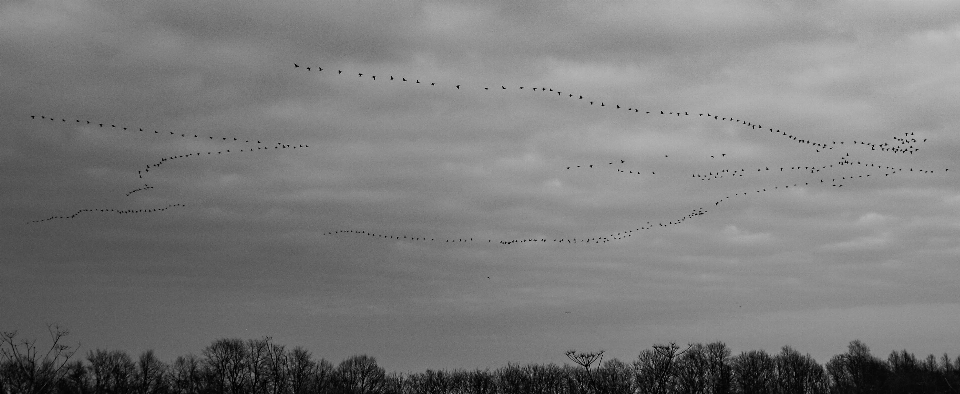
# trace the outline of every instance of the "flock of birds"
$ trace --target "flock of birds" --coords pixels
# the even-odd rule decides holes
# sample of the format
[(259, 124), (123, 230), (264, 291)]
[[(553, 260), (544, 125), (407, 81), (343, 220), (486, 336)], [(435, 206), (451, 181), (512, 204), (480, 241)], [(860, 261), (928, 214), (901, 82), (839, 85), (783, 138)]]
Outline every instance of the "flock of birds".
[[(699, 113), (687, 111), (643, 110), (637, 107), (617, 104), (606, 105), (604, 101), (587, 99), (582, 95), (568, 92), (565, 96), (562, 91), (547, 87), (513, 86), (500, 85), (500, 90), (493, 86), (493, 91), (502, 90), (523, 90), (544, 93), (557, 93), (558, 97), (576, 100), (593, 106), (599, 103), (598, 107), (604, 107), (628, 112), (648, 114), (656, 114), (668, 116), (696, 116), (721, 121), (734, 122), (748, 127), (752, 130), (764, 130), (763, 126), (749, 121), (708, 113)], [(896, 144), (861, 141), (846, 141), (816, 142), (793, 135), (773, 128), (767, 128), (770, 133), (778, 134), (799, 144), (809, 145), (818, 150), (831, 150), (840, 145), (850, 142), (854, 145), (863, 145), (875, 150), (892, 153), (909, 154), (919, 151), (919, 146), (912, 145), (919, 142), (914, 138), (906, 138), (894, 137)], [(490, 91), (492, 87), (486, 86), (470, 86), (462, 84), (427, 82), (422, 83), (417, 78), (396, 77), (389, 75), (387, 80), (381, 76), (380, 81), (386, 83), (391, 81), (398, 82), (410, 82), (415, 85), (420, 84), (426, 87), (433, 87), (438, 88), (451, 87), (457, 90), (466, 90), (470, 89)], [(294, 68), (310, 71), (315, 67), (304, 66), (294, 63)], [(332, 74), (333, 70), (317, 66), (315, 71)], [(342, 76), (349, 76), (355, 74), (338, 69), (335, 75)], [(357, 72), (358, 79), (367, 74), (373, 81), (378, 81), (376, 75), (361, 73)], [(904, 137), (912, 137), (914, 132), (907, 132)], [(927, 138), (921, 141), (926, 142)]]
[[(871, 150), (892, 154), (913, 155), (928, 138), (918, 139), (912, 131), (893, 138), (894, 142), (842, 141), (815, 141), (749, 121), (707, 112), (649, 110), (627, 105), (613, 104), (607, 105), (605, 101), (588, 98), (582, 95), (542, 86), (482, 86), (448, 83), (428, 82), (403, 76), (383, 75), (378, 79), (376, 75), (295, 64), (293, 68), (343, 77), (355, 75), (359, 78), (382, 83), (405, 83), (439, 89), (497, 91), (525, 91), (573, 100), (584, 105), (636, 114), (682, 117), (693, 117), (733, 123), (753, 130), (764, 131), (814, 149), (821, 154), (838, 148), (867, 147)], [(874, 173), (845, 174), (839, 177), (823, 176), (817, 179), (739, 191), (712, 202), (716, 206), (731, 198), (812, 185), (840, 187), (856, 179), (893, 175), (905, 172), (932, 174), (935, 170), (915, 168), (906, 168), (853, 160), (847, 152), (834, 163), (817, 165), (812, 163), (780, 167), (744, 168), (719, 168), (690, 174), (692, 178), (702, 181), (711, 181), (773, 171), (816, 174), (844, 166), (857, 166)], [(327, 232), (323, 235), (358, 235), (376, 239), (452, 243), (482, 243), (506, 245), (531, 243), (600, 244), (628, 238), (641, 231), (678, 225), (709, 212), (701, 206), (686, 214), (667, 221), (654, 222), (648, 221), (637, 227), (594, 237), (548, 238), (543, 237), (500, 240), (472, 238), (443, 238), (379, 233), (365, 230), (343, 229)], [(310, 145), (278, 142), (269, 144), (245, 138), (229, 137), (145, 130), (139, 127), (127, 127), (78, 119), (55, 118), (44, 115), (31, 115), (32, 119), (127, 131), (133, 131), (201, 141), (246, 144), (238, 148), (200, 151), (165, 157), (138, 170), (137, 174), (140, 179), (163, 164), (182, 159), (245, 152), (261, 152), (282, 149), (306, 148)], [(603, 163), (568, 165), (565, 170), (598, 170), (615, 169), (617, 173), (635, 176), (656, 176), (656, 169), (627, 168), (625, 158)], [(29, 222), (34, 223), (60, 219), (71, 219), (84, 212), (114, 212), (121, 214), (160, 212), (183, 204), (173, 204), (163, 208), (127, 210), (105, 209), (82, 209), (71, 215), (50, 217)], [(126, 193), (126, 197), (155, 187), (145, 185)], [(723, 162), (728, 153), (717, 153), (709, 157)]]
[[(308, 148), (307, 144), (294, 144), (279, 142), (272, 144), (266, 144), (259, 140), (254, 140), (232, 137), (202, 135), (190, 133), (161, 132), (157, 130), (150, 131), (140, 127), (128, 127), (88, 120), (59, 118), (43, 115), (29, 115), (32, 120), (59, 122), (61, 124), (79, 125), (100, 128), (115, 129), (119, 131), (130, 131), (184, 139), (190, 139), (200, 141), (212, 141), (218, 143), (234, 143), (253, 144), (243, 146), (239, 149), (235, 148), (194, 152), (160, 158), (157, 162), (145, 165), (145, 167), (137, 171), (138, 178), (142, 179), (151, 169), (155, 169), (166, 163), (176, 160), (194, 157), (209, 156), (246, 152), (264, 152), (279, 149), (287, 149)], [(27, 223), (36, 223), (61, 219), (72, 219), (85, 212), (115, 212), (119, 214), (161, 212), (174, 207), (184, 207), (184, 204), (172, 204), (163, 208), (143, 209), (128, 209), (124, 210), (112, 209), (81, 209), (70, 215), (58, 215), (43, 219), (31, 221)], [(128, 197), (135, 193), (156, 188), (144, 183), (144, 187), (136, 188), (124, 194)]]
[[(381, 75), (379, 80), (375, 74), (356, 72), (346, 72), (341, 69), (326, 69), (321, 66), (302, 66), (295, 62), (293, 68), (336, 76), (347, 77), (354, 75), (358, 78), (383, 83), (408, 83), (429, 88), (446, 88), (459, 91), (463, 90), (504, 91), (513, 90), (552, 95), (599, 108), (623, 111), (636, 114), (702, 118), (734, 123), (755, 130), (763, 131), (764, 127), (751, 121), (705, 112), (649, 110), (629, 105), (609, 104), (602, 100), (587, 98), (582, 95), (542, 86), (487, 86), (470, 86), (465, 84), (429, 82), (403, 76)], [(935, 170), (898, 167), (849, 159), (851, 154), (847, 153), (832, 164), (818, 165), (813, 164), (756, 168), (756, 172), (787, 171), (816, 174), (829, 169), (844, 166), (857, 166), (882, 172), (825, 177), (814, 180), (739, 191), (712, 202), (715, 206), (736, 197), (806, 186), (813, 184), (839, 188), (856, 179), (882, 176), (886, 177), (903, 172), (933, 174)], [(700, 207), (683, 216), (668, 221), (653, 223), (648, 221), (642, 226), (600, 236), (577, 238), (533, 238), (502, 240), (466, 238), (443, 238), (379, 233), (366, 230), (342, 229), (328, 232), (323, 235), (357, 235), (380, 239), (451, 243), (495, 243), (505, 245), (528, 243), (604, 243), (627, 238), (640, 231), (677, 225), (689, 219), (709, 213), (706, 209)], [(927, 142), (927, 138), (918, 140), (913, 132), (904, 133), (903, 137), (893, 136), (894, 142), (844, 141), (815, 141), (785, 132), (768, 126), (766, 131), (799, 144), (811, 147), (818, 153), (823, 153), (839, 148), (863, 147), (875, 151), (894, 154), (911, 155), (920, 151), (920, 144)], [(656, 170), (625, 169), (626, 160), (619, 159), (605, 164), (583, 164), (566, 166), (566, 170), (615, 168), (617, 172), (626, 175), (657, 175)], [(705, 181), (717, 180), (727, 177), (741, 177), (752, 172), (744, 168), (722, 168), (701, 173), (692, 173), (690, 177)], [(726, 158), (728, 153), (710, 155), (711, 159)]]
[(34, 220), (28, 223), (36, 223), (60, 219), (73, 219), (82, 213), (91, 212), (113, 212), (121, 215), (123, 214), (144, 213), (161, 212), (174, 207), (183, 207), (186, 205), (180, 204), (170, 204), (163, 208), (143, 209), (130, 209), (126, 210), (108, 209), (81, 209), (71, 215), (61, 216), (52, 216), (48, 218), (38, 220)]

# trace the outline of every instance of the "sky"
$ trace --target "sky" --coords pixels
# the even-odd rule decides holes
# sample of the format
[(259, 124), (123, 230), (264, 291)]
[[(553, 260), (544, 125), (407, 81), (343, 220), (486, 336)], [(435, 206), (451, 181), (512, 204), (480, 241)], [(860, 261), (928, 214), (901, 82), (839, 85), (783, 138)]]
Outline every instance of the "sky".
[(0, 266), (0, 329), (39, 339), (54, 322), (70, 330), (69, 344), (134, 353), (152, 349), (164, 360), (200, 351), (218, 337), (273, 338), (276, 343), (302, 347), (334, 363), (356, 354), (373, 355), (387, 371), (499, 367), (511, 363), (566, 363), (564, 350), (597, 351), (628, 362), (653, 344), (725, 342), (734, 352), (790, 346), (824, 363), (859, 338), (883, 359), (893, 350), (957, 357), (960, 310), (960, 110), (960, 4), (950, 1), (643, 1), (182, 1), (138, 2), (41, 0), (0, 3)]

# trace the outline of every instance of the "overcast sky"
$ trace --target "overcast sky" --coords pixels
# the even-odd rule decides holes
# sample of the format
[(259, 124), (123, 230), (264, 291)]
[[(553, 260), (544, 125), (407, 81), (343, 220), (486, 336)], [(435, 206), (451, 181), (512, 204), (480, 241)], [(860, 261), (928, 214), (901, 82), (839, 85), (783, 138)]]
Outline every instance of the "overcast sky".
[(859, 338), (883, 358), (896, 348), (925, 354), (960, 353), (956, 335), (960, 320), (960, 110), (960, 3), (949, 1), (790, 2), (612, 1), (230, 1), (4, 1), (0, 7), (0, 251), (0, 328), (39, 338), (50, 321), (66, 326), (82, 349), (122, 349), (134, 354), (152, 348), (165, 360), (200, 350), (218, 337), (270, 337), (335, 362), (355, 354), (373, 355), (388, 371), (499, 367), (511, 362), (563, 363), (565, 350), (604, 351), (627, 362), (655, 343), (726, 342), (735, 352), (794, 346), (823, 363)]

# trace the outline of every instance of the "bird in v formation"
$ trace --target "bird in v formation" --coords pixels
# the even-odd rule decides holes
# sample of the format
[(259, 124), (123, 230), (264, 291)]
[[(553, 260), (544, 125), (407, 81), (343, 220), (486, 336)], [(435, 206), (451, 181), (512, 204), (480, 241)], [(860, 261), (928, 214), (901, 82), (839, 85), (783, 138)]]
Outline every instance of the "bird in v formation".
[[(919, 151), (919, 148), (908, 144), (917, 142), (916, 138), (910, 138), (892, 137), (902, 145), (909, 145), (905, 147), (894, 146), (888, 143), (879, 144), (862, 141), (853, 141), (854, 144), (865, 145), (871, 147), (871, 150), (875, 150), (878, 148), (883, 151), (898, 153), (907, 153), (912, 154), (917, 151)], [(797, 142), (814, 146), (825, 150), (835, 148), (823, 143), (815, 143), (805, 139), (799, 139), (795, 136), (776, 130), (769, 128), (769, 132), (781, 134), (786, 137)], [(147, 166), (145, 170), (138, 171), (138, 176), (142, 178), (143, 173), (149, 172), (149, 169), (153, 167), (158, 167), (162, 164), (169, 161), (189, 157), (202, 155), (202, 152), (197, 152), (196, 154), (192, 153), (181, 155), (162, 158), (160, 162)], [(752, 129), (763, 128), (761, 126), (742, 120), (714, 115), (706, 112), (707, 118), (712, 116), (716, 120), (718, 119), (724, 121), (734, 121), (748, 126)], [(718, 170), (717, 174), (715, 176), (711, 170), (708, 177), (704, 177), (699, 174), (695, 174), (692, 176), (701, 178), (701, 180), (705, 180), (718, 179), (723, 177)], [(273, 149), (284, 149), (291, 147), (295, 149), (298, 147), (306, 147), (306, 145), (301, 144), (297, 146), (289, 145), (278, 143), (279, 146), (274, 146)], [(256, 147), (258, 148), (240, 149), (239, 152), (261, 150), (269, 149), (269, 147)], [(147, 187), (143, 188), (140, 188), (127, 193), (128, 196), (133, 193), (139, 191), (154, 188), (152, 187)], [(674, 111), (660, 111), (660, 115), (673, 115)], [(544, 92), (548, 91), (553, 92), (555, 89), (543, 87), (539, 91)], [(224, 151), (217, 151), (217, 154), (229, 153), (232, 151), (228, 149)], [(932, 173), (932, 170), (918, 170), (918, 172), (927, 173)], [(738, 175), (742, 177), (744, 174), (736, 174), (736, 170), (729, 174), (737, 176)], [(625, 171), (618, 169), (621, 172), (633, 174), (633, 170)], [(628, 110), (639, 112), (639, 110), (629, 106)], [(683, 111), (683, 116), (690, 116), (689, 111)], [(501, 90), (507, 90), (506, 85), (501, 85)], [(616, 109), (622, 109), (621, 105), (615, 104)], [(908, 137), (915, 133), (909, 132), (904, 135)], [(220, 137), (224, 141), (229, 141), (228, 137)], [(318, 66), (316, 71), (323, 71), (323, 68)], [(460, 91), (461, 85), (459, 84), (454, 86)], [(884, 175), (887, 176), (896, 173), (896, 171), (891, 172)], [(436, 86), (436, 82), (431, 82), (429, 86)], [(98, 123), (99, 127), (103, 128), (105, 124), (101, 123)], [(109, 128), (116, 128), (116, 124), (111, 124)], [(180, 137), (188, 137), (185, 133), (181, 133)], [(212, 155), (214, 151), (208, 151), (206, 155)], [(583, 96), (578, 94), (578, 100), (582, 100)], [(371, 75), (372, 80), (376, 81), (376, 76)], [(573, 98), (574, 94), (568, 94), (568, 98)], [(60, 118), (61, 122), (66, 122), (66, 118)], [(82, 123), (80, 119), (76, 119), (75, 123)], [(47, 119), (46, 116), (41, 115), (40, 119)], [(358, 77), (362, 77), (364, 73), (358, 73)], [(90, 120), (86, 120), (85, 124), (91, 124)], [(193, 135), (193, 138), (202, 138), (197, 135)], [(601, 107), (605, 107), (605, 103), (601, 102)], [(678, 111), (675, 115), (679, 116), (682, 114)], [(122, 130), (128, 130), (128, 127), (122, 127)], [(837, 141), (833, 141), (831, 145), (836, 145)], [(36, 119), (36, 115), (31, 115), (31, 118)], [(239, 141), (235, 136), (232, 141)], [(342, 74), (342, 70), (338, 70), (338, 74)], [(799, 165), (791, 168), (799, 169)], [(806, 170), (813, 166), (805, 166)], [(416, 83), (420, 84), (419, 79), (416, 79)], [(50, 117), (51, 122), (55, 120), (53, 117)], [(295, 63), (295, 68), (301, 67)], [(159, 134), (159, 131), (154, 131), (154, 134)], [(700, 112), (699, 117), (705, 116)], [(210, 141), (215, 137), (209, 136)], [(558, 90), (557, 92), (559, 97), (561, 92)], [(649, 115), (652, 111), (645, 111)], [(139, 127), (139, 131), (143, 132), (143, 129)], [(170, 131), (170, 135), (174, 135), (176, 134)], [(842, 184), (833, 186), (842, 187)], [(841, 141), (840, 144), (843, 145), (845, 141)], [(389, 80), (394, 80), (392, 75)], [(408, 81), (405, 77), (401, 80)], [(249, 140), (244, 140), (244, 142), (249, 143)], [(588, 167), (593, 169), (593, 164)], [(255, 143), (259, 144), (262, 142), (258, 141)], [(723, 172), (729, 173), (729, 171), (725, 170)], [(714, 204), (718, 205), (720, 201), (719, 201)], [(926, 142), (926, 138), (921, 141)], [(725, 157), (725, 153), (720, 156)], [(625, 163), (622, 159), (620, 163)], [(536, 91), (537, 87), (532, 89)], [(641, 172), (637, 171), (635, 172), (638, 174)], [(845, 177), (841, 177), (841, 179), (846, 179)], [(310, 70), (309, 66), (306, 70)], [(593, 105), (593, 101), (591, 101), (591, 105)], [(819, 148), (816, 152), (820, 152)], [(651, 173), (655, 175), (655, 171)], [(668, 222), (668, 224), (672, 224), (672, 222)], [(485, 90), (489, 90), (487, 87)], [(889, 169), (892, 167), (886, 167)]]
[[(270, 151), (281, 149), (287, 149), (308, 148), (308, 144), (294, 144), (278, 142), (272, 146), (264, 146), (261, 140), (255, 140), (233, 137), (224, 137), (202, 136), (195, 134), (189, 135), (181, 132), (178, 137), (194, 139), (200, 141), (210, 141), (235, 143), (247, 143), (255, 145), (244, 146), (239, 149), (224, 149), (207, 151), (206, 155), (247, 152)], [(32, 221), (29, 223), (35, 223), (58, 219), (71, 219), (84, 212), (115, 212), (119, 214), (138, 213), (161, 212), (173, 207), (184, 206), (180, 204), (172, 204), (165, 208), (120, 210), (114, 209), (82, 209), (71, 215), (63, 216), (52, 216), (45, 219)], [(202, 156), (204, 152), (193, 152), (184, 154), (161, 158), (157, 163), (146, 165), (144, 169), (138, 170), (138, 178), (142, 178), (152, 168), (158, 167), (165, 163), (179, 159)], [(134, 127), (124, 127), (120, 125), (119, 129), (116, 124), (94, 123), (89, 120), (74, 119), (74, 124), (78, 123), (82, 125), (95, 125), (99, 128), (103, 128), (107, 124), (109, 129), (131, 130), (137, 130), (144, 133), (144, 128)], [(145, 183), (143, 187), (139, 187), (124, 194), (128, 197), (135, 193), (156, 188)], [(56, 119), (45, 115), (30, 115), (31, 119), (39, 120)], [(163, 135), (168, 135), (154, 130), (152, 134)], [(59, 118), (62, 123), (67, 123), (67, 118)], [(170, 131), (169, 135), (176, 137), (177, 133)]]
[[(916, 139), (895, 137), (903, 146), (895, 146), (888, 143), (875, 143), (863, 141), (853, 141), (853, 145), (863, 145), (883, 152), (911, 154), (920, 150), (908, 143), (917, 143)], [(835, 149), (838, 142), (833, 140), (831, 143), (817, 142), (768, 127), (768, 133), (778, 134), (794, 142), (814, 147), (818, 153)], [(438, 238), (415, 237), (380, 234), (358, 230), (340, 230), (327, 233), (327, 235), (352, 233), (387, 239), (423, 241), (436, 241)], [(622, 232), (603, 237), (554, 239), (553, 242), (582, 243), (602, 243), (632, 235), (632, 233)], [(706, 174), (695, 173), (691, 176), (703, 180), (712, 180), (727, 177), (743, 177), (747, 170), (720, 169)], [(752, 130), (764, 130), (762, 126), (749, 121), (708, 113), (693, 114), (698, 117), (729, 122), (733, 122), (748, 127)], [(655, 226), (648, 222), (648, 226), (639, 227), (632, 231), (675, 225), (693, 217), (705, 214), (706, 210), (700, 210), (676, 220), (659, 223)], [(833, 165), (816, 166), (809, 164), (805, 166), (794, 165), (788, 168), (795, 171), (800, 170), (814, 174), (829, 168), (833, 168)], [(857, 161), (857, 165), (888, 171), (883, 176), (890, 176), (904, 169)], [(508, 245), (517, 243), (538, 242), (548, 242), (546, 238), (532, 239), (498, 241), (499, 244)], [(607, 107), (640, 113), (639, 108), (617, 104), (608, 107), (601, 101), (599, 107)], [(668, 111), (660, 110), (659, 114), (667, 116), (691, 116), (690, 111)], [(751, 193), (760, 193), (782, 189), (789, 189), (790, 184), (759, 189)], [(839, 177), (841, 181), (870, 177), (871, 173)], [(463, 238), (440, 239), (444, 242), (473, 242), (473, 239)], [(554, 88), (540, 87), (533, 87), (532, 92), (554, 92)], [(641, 174), (640, 170), (624, 170), (617, 167), (617, 171), (626, 174)], [(574, 167), (595, 169), (593, 164), (566, 166), (568, 170)], [(568, 93), (568, 98), (583, 100), (584, 96)], [(841, 160), (837, 166), (853, 165), (853, 161)], [(842, 187), (843, 183), (834, 178), (831, 186)], [(727, 196), (714, 202), (715, 207), (731, 197)], [(736, 192), (732, 196), (747, 196), (750, 192)], [(795, 187), (808, 186), (809, 182), (791, 184)], [(456, 90), (462, 90), (463, 84), (452, 84)], [(771, 171), (768, 165), (762, 169), (756, 171)], [(933, 170), (919, 170), (924, 173), (933, 173)], [(507, 85), (501, 85), (501, 90), (508, 90)], [(719, 158), (725, 158), (728, 154), (720, 153)], [(645, 114), (657, 113), (657, 111), (644, 111)], [(588, 100), (591, 106), (598, 100)], [(490, 91), (489, 87), (483, 87), (484, 91)], [(787, 167), (781, 167), (779, 171), (783, 172)], [(838, 145), (844, 145), (845, 141), (840, 141)], [(557, 90), (558, 96), (562, 96), (561, 91)], [(625, 160), (621, 159), (620, 163), (625, 165)], [(432, 81), (429, 86), (437, 86)], [(517, 90), (525, 90), (521, 85)], [(716, 159), (716, 154), (709, 157)], [(656, 175), (653, 170), (650, 175)], [(821, 178), (819, 184), (825, 181)], [(418, 78), (415, 83), (420, 83)], [(488, 239), (488, 243), (494, 240)], [(406, 81), (405, 77), (401, 80)]]

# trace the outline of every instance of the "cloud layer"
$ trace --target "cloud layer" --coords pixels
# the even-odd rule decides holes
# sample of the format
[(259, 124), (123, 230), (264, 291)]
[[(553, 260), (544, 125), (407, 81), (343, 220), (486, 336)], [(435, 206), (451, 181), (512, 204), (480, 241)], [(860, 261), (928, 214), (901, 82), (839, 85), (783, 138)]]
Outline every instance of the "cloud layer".
[[(625, 360), (654, 343), (724, 340), (736, 350), (792, 346), (823, 361), (859, 337), (879, 353), (904, 348), (920, 353), (950, 352), (955, 326), (960, 227), (957, 151), (960, 26), (955, 2), (790, 3), (590, 2), (179, 2), (131, 4), (37, 1), (0, 5), (0, 102), (5, 110), (0, 145), (3, 266), (0, 301), (9, 329), (40, 330), (43, 322), (59, 321), (89, 348), (156, 349), (163, 358), (197, 351), (216, 337), (272, 335), (278, 342), (303, 345), (329, 360), (368, 352), (390, 370), (491, 367), (513, 362), (562, 362), (564, 349), (600, 349)], [(30, 222), (85, 210), (73, 218)]]

